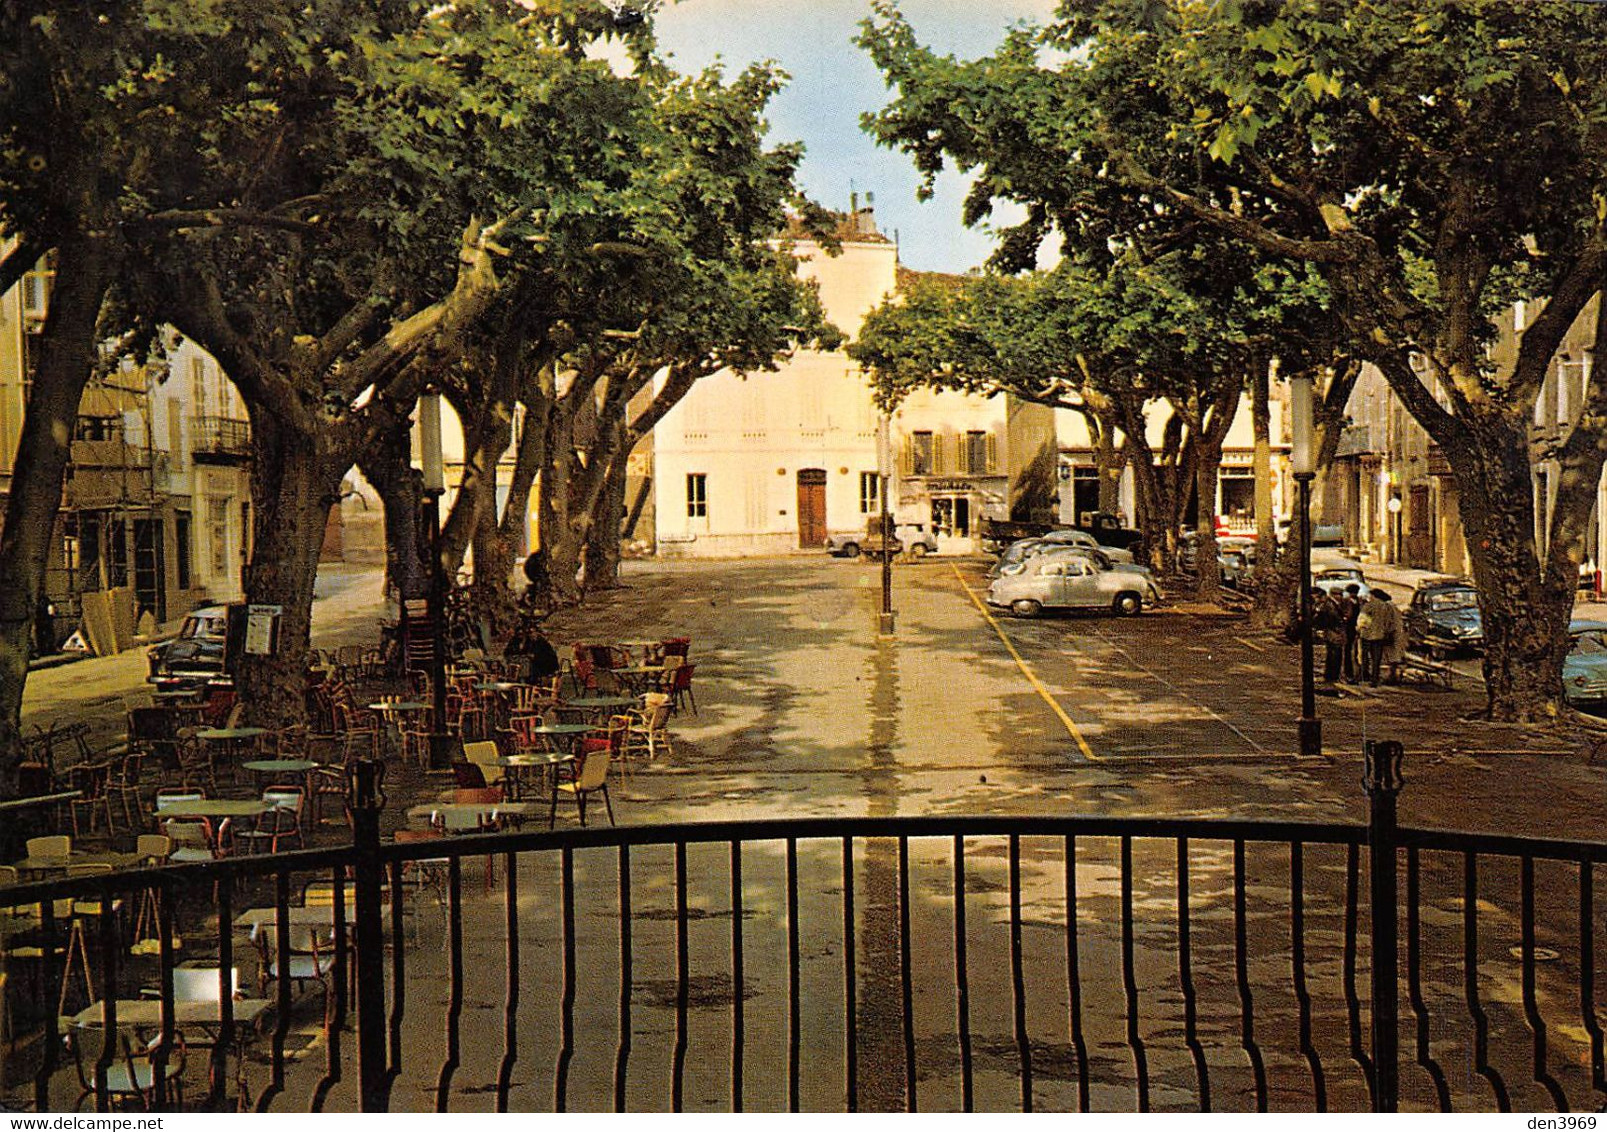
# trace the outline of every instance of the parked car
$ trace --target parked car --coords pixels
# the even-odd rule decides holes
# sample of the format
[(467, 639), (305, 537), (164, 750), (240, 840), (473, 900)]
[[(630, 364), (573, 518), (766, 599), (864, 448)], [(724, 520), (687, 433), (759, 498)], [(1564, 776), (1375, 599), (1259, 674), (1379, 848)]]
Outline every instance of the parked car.
[(1564, 660), (1562, 673), (1565, 698), (1573, 706), (1588, 709), (1607, 709), (1607, 622), (1588, 620), (1575, 620), (1569, 625), (1570, 649)]
[(1104, 569), (1093, 552), (1071, 547), (1038, 554), (1021, 564), (1021, 568), (995, 578), (988, 588), (986, 602), (991, 606), (1008, 609), (1016, 616), (1035, 617), (1047, 609), (1074, 608), (1110, 609), (1126, 617), (1140, 613), (1145, 602), (1157, 602), (1161, 595), (1144, 567), (1114, 564)]
[(988, 578), (998, 577), (1009, 567), (1016, 566), (1040, 552), (1049, 545), (1041, 538), (1034, 537), (1017, 540), (1006, 546), (995, 563), (989, 568)]
[(1409, 647), (1425, 651), (1437, 658), (1461, 651), (1481, 651), (1484, 640), (1477, 591), (1468, 583), (1452, 578), (1425, 582), (1415, 590), (1403, 614)]
[(1362, 564), (1334, 550), (1325, 548), (1313, 548), (1311, 556), (1312, 585), (1325, 594), (1344, 590), (1353, 584), (1359, 586), (1359, 595), (1364, 598), (1371, 592), (1365, 580)]
[[(1311, 546), (1316, 547), (1336, 547), (1344, 544), (1344, 530), (1342, 524), (1318, 522), (1314, 520), (1311, 529)], [(1278, 520), (1276, 527), (1276, 536), (1280, 545), (1287, 543), (1293, 527), (1292, 521), (1288, 519)]]
[[(856, 559), (863, 553), (878, 554), (882, 553), (881, 522), (879, 516), (868, 520), (865, 532), (829, 535), (824, 545), (828, 555)], [(917, 522), (895, 522), (891, 547), (892, 553), (899, 554), (907, 548), (912, 557), (920, 557), (938, 550), (936, 538), (927, 528), (926, 524)]]
[(1230, 535), (1218, 539), (1218, 569), (1222, 584), (1236, 590), (1247, 591), (1253, 589), (1256, 560), (1256, 539), (1251, 536)]
[(235, 623), (235, 636), (243, 634), (245, 605), (209, 605), (188, 613), (176, 637), (151, 646), (147, 651), (148, 682), (162, 688), (183, 689), (230, 683), (229, 672), (231, 621)]
[(1331, 567), (1313, 571), (1312, 585), (1325, 594), (1348, 590), (1351, 585), (1357, 586), (1357, 596), (1365, 599), (1371, 591), (1360, 568)]
[(1042, 542), (1051, 544), (1083, 547), (1099, 550), (1115, 562), (1132, 563), (1134, 559), (1131, 550), (1124, 547), (1110, 546), (1099, 543), (1095, 536), (1083, 530), (1072, 528), (1054, 530), (1040, 536)]

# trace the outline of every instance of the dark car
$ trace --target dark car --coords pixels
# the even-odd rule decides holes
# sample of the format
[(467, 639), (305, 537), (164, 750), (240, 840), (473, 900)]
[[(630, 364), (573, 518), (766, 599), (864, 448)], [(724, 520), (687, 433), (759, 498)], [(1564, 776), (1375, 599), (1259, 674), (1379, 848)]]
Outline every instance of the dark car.
[(148, 682), (162, 688), (191, 689), (228, 682), (228, 647), (231, 620), (242, 621), (245, 606), (206, 606), (187, 615), (176, 637), (152, 646), (147, 653), (149, 667)]
[(1462, 651), (1481, 651), (1485, 645), (1477, 591), (1468, 583), (1456, 580), (1426, 582), (1417, 588), (1403, 613), (1409, 647), (1425, 651), (1438, 658)]

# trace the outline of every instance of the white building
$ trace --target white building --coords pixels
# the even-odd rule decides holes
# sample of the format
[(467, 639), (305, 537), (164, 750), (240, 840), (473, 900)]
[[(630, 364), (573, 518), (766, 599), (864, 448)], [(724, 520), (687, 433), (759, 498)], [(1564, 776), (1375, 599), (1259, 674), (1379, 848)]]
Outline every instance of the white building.
[[(829, 533), (861, 531), (881, 510), (877, 411), (867, 378), (843, 351), (801, 350), (778, 371), (743, 377), (727, 372), (700, 380), (652, 434), (655, 538), (658, 554), (676, 556), (736, 556), (819, 550)], [(1055, 444), (1051, 410), (1002, 396), (986, 398), (951, 392), (919, 391), (907, 398), (890, 420), (891, 510), (899, 521), (927, 523), (938, 536), (940, 551), (966, 552), (976, 548), (983, 516), (1004, 518), (1025, 509), (1053, 513)], [(901, 277), (896, 245), (876, 231), (868, 209), (844, 218), (840, 254), (832, 257), (807, 240), (795, 247), (801, 277), (816, 281), (827, 317), (851, 340), (868, 312), (896, 291)]]

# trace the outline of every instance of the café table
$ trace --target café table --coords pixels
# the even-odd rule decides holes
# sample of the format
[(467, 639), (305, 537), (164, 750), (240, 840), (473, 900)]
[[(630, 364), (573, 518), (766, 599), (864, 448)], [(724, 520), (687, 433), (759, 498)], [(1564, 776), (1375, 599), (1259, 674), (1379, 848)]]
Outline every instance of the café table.
[(65, 856), (32, 856), (10, 863), (21, 874), (36, 874), (52, 872), (65, 872), (72, 867), (82, 865), (109, 865), (116, 869), (136, 867), (145, 860), (137, 853), (76, 850)]
[(406, 717), (411, 714), (428, 710), (433, 705), (420, 701), (381, 701), (368, 704), (367, 707), (381, 716), (386, 725), (386, 740), (393, 752), (400, 750), (400, 732)]
[(510, 792), (510, 801), (519, 801), (523, 791), (523, 772), (538, 770), (543, 772), (543, 777), (557, 773), (559, 767), (575, 762), (575, 754), (564, 751), (535, 752), (499, 757), (495, 763), (507, 771), (506, 779)]
[[(246, 748), (256, 749), (260, 738), (271, 733), (269, 728), (253, 726), (233, 726), (235, 727), (204, 728), (198, 729), (195, 733), (196, 739), (212, 744), (218, 744), (232, 755), (238, 755)], [(231, 762), (230, 767), (231, 776), (233, 771)]]
[(489, 735), (507, 729), (510, 712), (508, 698), (529, 685), (507, 681), (481, 681), (473, 685), (474, 690), (480, 694), (488, 715), (486, 724)]
[[(561, 723), (537, 724), (521, 727), (515, 734), (520, 737), (529, 736), (543, 736), (564, 744), (573, 743), (576, 737), (595, 731), (596, 727), (588, 723)], [(540, 753), (538, 752), (520, 752), (524, 753)]]
[(612, 670), (616, 676), (623, 678), (633, 691), (640, 692), (643, 687), (663, 677), (665, 670), (662, 664), (636, 664)]
[[(161, 1002), (159, 998), (115, 999), (116, 1018), (118, 1025), (138, 1028), (154, 1028), (161, 1024)], [(205, 1026), (220, 1023), (220, 1004), (217, 1000), (201, 999), (175, 999), (172, 1004), (175, 1025)], [(272, 1000), (257, 998), (237, 998), (232, 1000), (232, 1010), (235, 1023), (252, 1027), (273, 1004)], [(92, 1028), (102, 1025), (105, 1005), (104, 1001), (97, 1001), (72, 1017), (73, 1024), (80, 1028)]]
[(546, 803), (536, 803), (504, 801), (500, 802), (468, 803), (444, 802), (418, 804), (408, 809), (407, 815), (408, 821), (434, 824), (438, 817), (445, 829), (452, 832), (476, 832), (483, 828), (486, 820), (497, 821), (504, 817), (520, 819), (539, 816), (547, 809)]
[(178, 800), (156, 807), (157, 820), (203, 818), (208, 819), (257, 817), (274, 808), (272, 804), (259, 799), (215, 799)]
[[(288, 924), (293, 927), (309, 927), (332, 926), (335, 919), (335, 903), (331, 900), (323, 903), (288, 906), (287, 911)], [(233, 925), (236, 929), (252, 931), (275, 927), (278, 922), (278, 909), (271, 907), (258, 907), (245, 910), (234, 919)], [(346, 922), (349, 928), (354, 928), (355, 898), (349, 885), (342, 895)], [(382, 913), (388, 913), (390, 908), (389, 900), (381, 904)]]
[(311, 759), (264, 759), (244, 762), (242, 768), (253, 773), (256, 785), (259, 790), (266, 785), (273, 785), (272, 779), (299, 778), (306, 797), (310, 798), (312, 793), (311, 774), (321, 764)]
[(557, 705), (559, 709), (576, 709), (594, 716), (634, 706), (637, 702), (634, 696), (622, 696), (603, 695), (574, 698), (562, 701)]

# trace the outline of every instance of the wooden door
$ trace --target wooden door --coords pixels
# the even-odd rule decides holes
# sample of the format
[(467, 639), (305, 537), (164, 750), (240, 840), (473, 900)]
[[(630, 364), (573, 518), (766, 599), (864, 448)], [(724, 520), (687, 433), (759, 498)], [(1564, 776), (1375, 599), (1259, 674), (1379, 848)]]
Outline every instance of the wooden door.
[(826, 471), (822, 469), (802, 469), (797, 474), (797, 508), (800, 548), (812, 549), (821, 547), (827, 538), (826, 507)]

